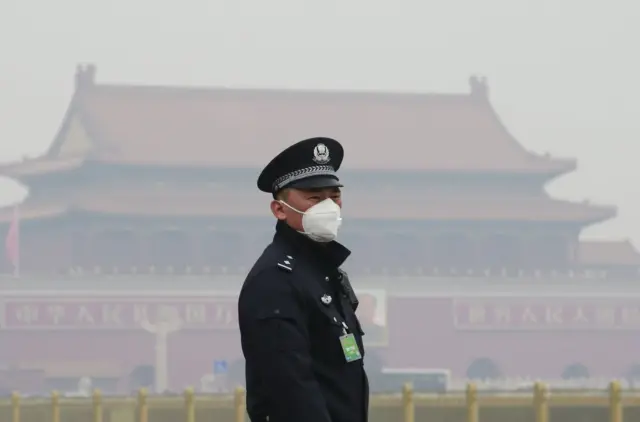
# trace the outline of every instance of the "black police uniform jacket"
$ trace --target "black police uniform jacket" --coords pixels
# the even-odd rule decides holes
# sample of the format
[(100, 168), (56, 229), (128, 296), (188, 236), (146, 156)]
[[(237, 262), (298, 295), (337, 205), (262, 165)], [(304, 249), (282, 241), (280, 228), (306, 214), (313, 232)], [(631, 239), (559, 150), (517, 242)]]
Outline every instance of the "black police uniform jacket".
[(367, 422), (369, 388), (362, 359), (347, 363), (339, 339), (344, 333), (344, 322), (348, 328), (348, 332), (354, 335), (363, 357), (362, 331), (354, 310), (341, 284), (342, 273), (339, 268), (350, 254), (349, 250), (337, 242), (320, 244), (309, 239), (284, 223), (278, 222), (273, 242), (267, 247), (250, 272), (241, 290), (238, 307), (242, 347), (246, 362), (247, 409), (251, 422)]

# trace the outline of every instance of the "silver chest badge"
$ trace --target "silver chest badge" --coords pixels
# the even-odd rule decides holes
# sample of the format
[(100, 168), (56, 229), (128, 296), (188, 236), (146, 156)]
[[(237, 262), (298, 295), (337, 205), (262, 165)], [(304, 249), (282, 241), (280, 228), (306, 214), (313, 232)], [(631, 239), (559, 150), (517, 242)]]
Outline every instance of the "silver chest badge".
[(314, 154), (313, 161), (318, 164), (323, 165), (329, 162), (330, 160), (329, 150), (326, 145), (320, 143), (315, 146), (313, 153)]
[(332, 297), (326, 294), (321, 297), (322, 304), (327, 305), (331, 304), (332, 300)]

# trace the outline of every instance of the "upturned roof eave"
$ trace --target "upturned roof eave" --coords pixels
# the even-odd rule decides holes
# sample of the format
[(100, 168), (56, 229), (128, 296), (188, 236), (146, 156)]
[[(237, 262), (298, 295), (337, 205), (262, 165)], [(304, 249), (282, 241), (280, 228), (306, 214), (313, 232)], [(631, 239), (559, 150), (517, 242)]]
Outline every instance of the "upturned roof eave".
[[(80, 109), (80, 99), (81, 93), (77, 88), (73, 94), (71, 99), (64, 114), (60, 125), (52, 141), (46, 151), (37, 157), (16, 162), (12, 162), (4, 164), (0, 164), (0, 175), (20, 181), (24, 181), (33, 176), (40, 176), (49, 174), (60, 171), (66, 171), (79, 167), (86, 157), (85, 156), (71, 157), (59, 157), (58, 153), (65, 139), (66, 134), (73, 118), (77, 115)], [(59, 163), (59, 167), (55, 165)]]
[(77, 157), (58, 159), (54, 159), (50, 160), (45, 158), (40, 158), (21, 162), (4, 168), (0, 168), (0, 172), (3, 176), (17, 180), (25, 184), (36, 178), (49, 176), (55, 174), (63, 173), (78, 170), (85, 164), (86, 156), (79, 156)]

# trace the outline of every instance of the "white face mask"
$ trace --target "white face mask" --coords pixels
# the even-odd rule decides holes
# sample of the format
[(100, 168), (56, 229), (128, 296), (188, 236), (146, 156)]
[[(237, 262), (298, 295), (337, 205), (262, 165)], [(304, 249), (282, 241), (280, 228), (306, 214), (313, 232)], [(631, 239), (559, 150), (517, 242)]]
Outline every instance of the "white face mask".
[(301, 232), (313, 240), (319, 242), (329, 242), (335, 240), (342, 221), (340, 208), (332, 199), (328, 198), (311, 207), (304, 212), (298, 210), (283, 201), (279, 202), (302, 215), (302, 225), (305, 232)]

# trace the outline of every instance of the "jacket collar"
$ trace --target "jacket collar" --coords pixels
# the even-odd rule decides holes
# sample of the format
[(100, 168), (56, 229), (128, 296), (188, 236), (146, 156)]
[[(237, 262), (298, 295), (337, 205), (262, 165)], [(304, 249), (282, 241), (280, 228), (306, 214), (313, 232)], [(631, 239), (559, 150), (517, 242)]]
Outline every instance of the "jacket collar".
[[(351, 251), (341, 244), (335, 241), (324, 243), (317, 242), (312, 240), (305, 235), (292, 228), (284, 221), (279, 221), (276, 225), (276, 233), (274, 237), (274, 242), (286, 244), (294, 253), (296, 259), (302, 256), (313, 261), (316, 261), (324, 267), (332, 267), (336, 269), (342, 265), (350, 255)], [(303, 250), (302, 254), (298, 253)]]

